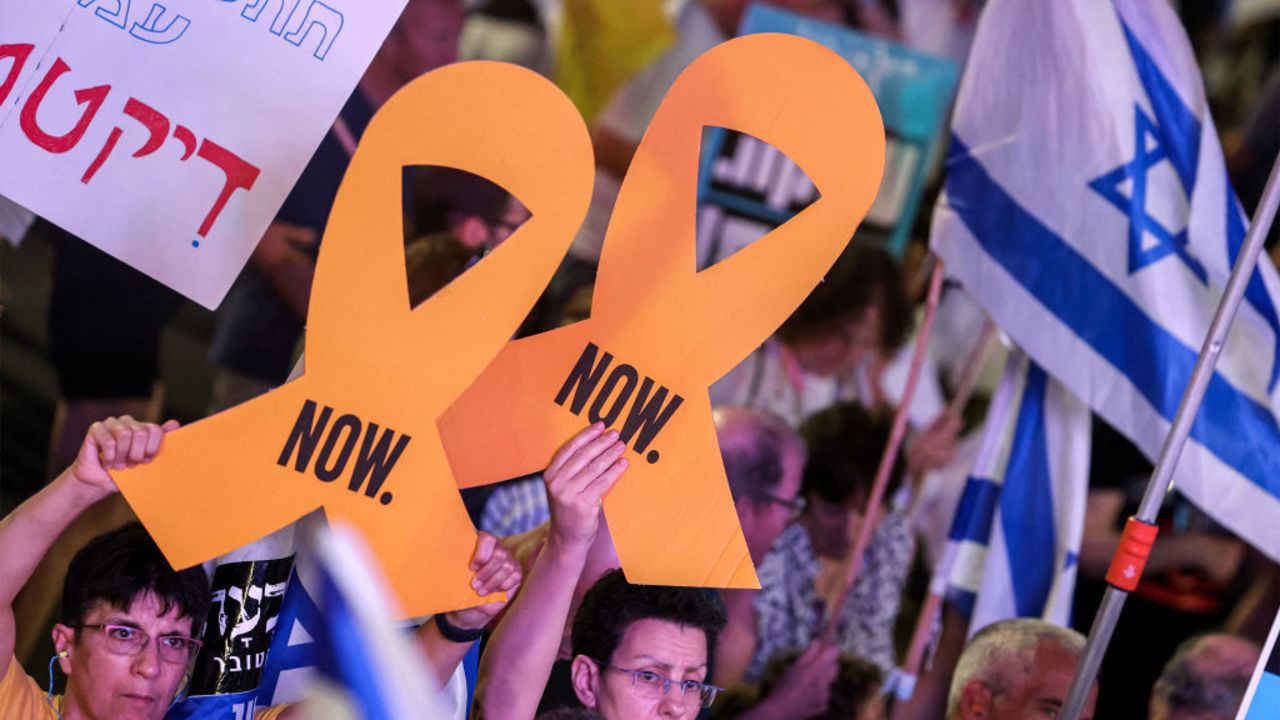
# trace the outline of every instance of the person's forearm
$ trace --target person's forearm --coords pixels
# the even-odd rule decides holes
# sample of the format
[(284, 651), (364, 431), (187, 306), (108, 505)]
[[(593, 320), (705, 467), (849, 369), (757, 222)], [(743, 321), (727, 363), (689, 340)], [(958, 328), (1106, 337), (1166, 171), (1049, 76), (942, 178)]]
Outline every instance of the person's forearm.
[(59, 536), (79, 514), (106, 494), (81, 483), (64, 471), (50, 484), (26, 501), (0, 522), (0, 603), (0, 678), (7, 672), (14, 650), (16, 628), (12, 607), (15, 597), (30, 578), (38, 564)]
[(29, 579), (40, 561), (58, 537), (78, 515), (94, 503), (104, 498), (107, 494), (78, 482), (65, 470), (47, 486), (26, 501), (0, 522), (0, 555), (5, 559), (0, 565), (0, 606), (9, 607), (18, 593)]
[(416, 636), (427, 657), (428, 663), (435, 676), (437, 689), (444, 688), (473, 643), (467, 642), (455, 642), (443, 637), (434, 617), (417, 629)]
[(475, 703), (480, 718), (531, 720), (535, 713), (558, 652), (577, 582), (586, 562), (588, 546), (562, 545), (552, 534), (535, 562), (520, 591), (492, 636), (481, 660)]

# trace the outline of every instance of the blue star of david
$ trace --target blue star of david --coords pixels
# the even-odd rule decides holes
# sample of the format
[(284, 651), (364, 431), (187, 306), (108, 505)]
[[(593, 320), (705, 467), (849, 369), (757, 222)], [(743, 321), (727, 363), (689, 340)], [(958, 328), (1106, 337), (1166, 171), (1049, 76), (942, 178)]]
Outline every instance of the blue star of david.
[[(1155, 123), (1140, 106), (1136, 106), (1135, 151), (1133, 159), (1089, 182), (1089, 186), (1129, 218), (1129, 233), (1128, 271), (1130, 275), (1171, 255), (1178, 256), (1203, 285), (1208, 281), (1206, 269), (1188, 250), (1188, 232), (1185, 228), (1175, 234), (1147, 213), (1146, 204), (1149, 172), (1158, 164), (1172, 159)], [(1127, 180), (1131, 182), (1130, 195), (1126, 198), (1118, 187)], [(1149, 236), (1156, 241), (1154, 245), (1144, 248), (1144, 236)], [(1184, 185), (1183, 190), (1189, 197), (1191, 188)], [(1155, 140), (1154, 145), (1149, 147), (1148, 138)]]

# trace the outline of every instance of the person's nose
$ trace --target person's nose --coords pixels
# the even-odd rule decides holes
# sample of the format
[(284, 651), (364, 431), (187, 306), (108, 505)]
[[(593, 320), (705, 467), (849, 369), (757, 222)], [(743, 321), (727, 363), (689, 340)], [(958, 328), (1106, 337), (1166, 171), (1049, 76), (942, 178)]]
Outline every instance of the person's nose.
[(686, 705), (684, 696), (678, 684), (673, 684), (665, 694), (661, 698), (658, 709), (660, 717), (681, 720), (686, 717)]
[(133, 667), (135, 674), (149, 679), (157, 676), (159, 672), (160, 664), (159, 652), (157, 643), (150, 640), (134, 658)]

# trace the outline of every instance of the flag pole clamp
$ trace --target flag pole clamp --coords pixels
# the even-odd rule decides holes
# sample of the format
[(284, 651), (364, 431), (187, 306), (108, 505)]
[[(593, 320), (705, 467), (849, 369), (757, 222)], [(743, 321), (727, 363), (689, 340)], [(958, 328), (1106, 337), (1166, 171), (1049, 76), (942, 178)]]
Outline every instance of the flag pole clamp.
[(1107, 583), (1117, 588), (1129, 592), (1136, 590), (1150, 555), (1151, 549), (1158, 533), (1158, 529), (1156, 525), (1142, 521), (1136, 517), (1130, 517), (1126, 524), (1123, 534), (1106, 576)]

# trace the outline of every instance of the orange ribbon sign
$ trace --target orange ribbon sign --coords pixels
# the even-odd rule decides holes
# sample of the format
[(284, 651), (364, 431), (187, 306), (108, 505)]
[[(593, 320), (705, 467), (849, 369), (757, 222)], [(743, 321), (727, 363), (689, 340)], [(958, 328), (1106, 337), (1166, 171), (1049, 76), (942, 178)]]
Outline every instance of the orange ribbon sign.
[[(788, 35), (760, 34), (733, 39), (700, 56), (678, 78), (655, 115), (627, 173), (605, 239), (589, 320), (511, 343), (440, 420), (441, 433), (458, 485), (470, 488), (543, 468), (557, 447), (590, 420), (617, 428), (633, 456), (630, 468), (605, 500), (609, 527), (628, 579), (639, 583), (731, 587), (758, 587), (726, 481), (714, 430), (707, 388), (765, 340), (808, 294), (840, 254), (875, 198), (884, 168), (885, 137), (878, 109), (867, 86), (849, 64), (815, 42)], [(696, 191), (701, 134), (706, 125), (746, 132), (777, 147), (805, 170), (822, 197), (786, 223), (730, 257), (698, 273), (695, 258)]]
[[(467, 567), (476, 537), (451, 476), (435, 421), (504, 346), (554, 272), (585, 213), (592, 186), (592, 149), (582, 118), (564, 95), (546, 80), (513, 66), (479, 61), (450, 66), (418, 78), (391, 99), (372, 120), (344, 178), (326, 230), (310, 302), (305, 376), (268, 394), (171, 434), (155, 462), (116, 476), (123, 494), (175, 567), (188, 567), (249, 543), (318, 508), (361, 529), (410, 616), (478, 605)], [(402, 166), (441, 165), (472, 172), (505, 187), (531, 210), (533, 216), (496, 251), (416, 309), (410, 310), (402, 238)], [(509, 438), (483, 449), (486, 454), (504, 454)], [(496, 420), (503, 415), (502, 405), (489, 408)]]

